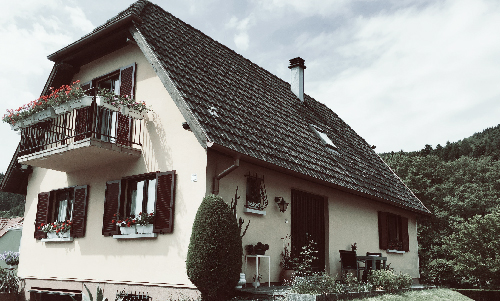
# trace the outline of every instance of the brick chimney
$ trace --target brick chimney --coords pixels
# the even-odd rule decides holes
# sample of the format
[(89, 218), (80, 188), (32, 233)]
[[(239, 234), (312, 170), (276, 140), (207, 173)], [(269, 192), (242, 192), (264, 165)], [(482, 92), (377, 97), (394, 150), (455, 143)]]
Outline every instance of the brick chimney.
[(291, 69), (291, 90), (303, 103), (304, 99), (304, 71), (306, 68), (304, 64), (304, 59), (297, 57), (289, 60), (290, 64), (289, 69)]

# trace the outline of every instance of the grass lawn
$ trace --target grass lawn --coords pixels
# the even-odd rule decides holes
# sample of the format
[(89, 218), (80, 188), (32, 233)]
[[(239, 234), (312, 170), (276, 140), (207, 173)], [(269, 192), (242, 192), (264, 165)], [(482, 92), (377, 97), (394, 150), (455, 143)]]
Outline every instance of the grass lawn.
[(459, 293), (449, 289), (431, 289), (427, 290), (413, 291), (398, 295), (394, 295), (388, 294), (375, 297), (359, 299), (353, 299), (359, 301), (418, 301), (422, 300), (429, 301), (440, 301), (444, 300), (463, 301), (468, 301), (473, 300)]

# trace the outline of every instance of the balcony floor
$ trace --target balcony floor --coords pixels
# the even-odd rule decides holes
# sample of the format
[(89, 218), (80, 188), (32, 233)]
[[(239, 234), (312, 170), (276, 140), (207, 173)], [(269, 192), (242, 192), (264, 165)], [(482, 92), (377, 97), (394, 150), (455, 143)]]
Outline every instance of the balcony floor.
[(138, 159), (141, 155), (141, 149), (121, 145), (114, 143), (106, 142), (93, 138), (87, 138), (77, 142), (60, 146), (58, 146), (19, 157), (18, 162), (22, 164), (65, 172), (71, 172), (88, 169), (119, 162), (132, 162)]

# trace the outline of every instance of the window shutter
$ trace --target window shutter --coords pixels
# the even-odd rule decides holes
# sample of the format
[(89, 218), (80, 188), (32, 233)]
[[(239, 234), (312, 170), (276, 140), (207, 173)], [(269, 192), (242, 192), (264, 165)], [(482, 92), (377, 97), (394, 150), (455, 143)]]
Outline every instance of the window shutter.
[(85, 139), (85, 138), (90, 137), (91, 120), (90, 115), (92, 111), (90, 106), (88, 107), (81, 108), (76, 110), (75, 123), (75, 135), (74, 142), (79, 141)]
[(124, 67), (120, 69), (120, 93), (118, 93), (122, 96), (127, 96), (127, 95), (131, 98), (135, 97), (134, 96), (135, 76), (135, 71), (136, 67), (135, 62), (134, 64), (127, 66)]
[(379, 248), (385, 250), (388, 248), (388, 236), (387, 217), (387, 213), (385, 212), (378, 212), (379, 235)]
[(83, 186), (78, 186), (74, 188), (74, 201), (73, 214), (72, 237), (76, 238), (85, 236), (86, 226), (87, 207), (88, 201), (88, 195), (89, 185)]
[(174, 215), (175, 189), (175, 171), (169, 171), (171, 172), (157, 173), (156, 176), (156, 199), (155, 210), (154, 233), (173, 233)]
[[(124, 96), (134, 97), (135, 81), (135, 71), (136, 67), (134, 63), (133, 65), (126, 66), (120, 69), (120, 82), (119, 95)], [(130, 139), (131, 141), (131, 124), (132, 120), (131, 118), (120, 113), (118, 113), (117, 122), (117, 134), (116, 132), (117, 140), (117, 144), (125, 145), (126, 146), (131, 146)]]
[(131, 126), (132, 118), (122, 114), (119, 112), (116, 114), (118, 115), (117, 119), (117, 134), (116, 132), (117, 137), (116, 141), (118, 145), (119, 144), (127, 146), (131, 146)]
[(40, 229), (37, 228), (42, 226), (41, 225), (42, 223), (47, 225), (48, 219), (49, 206), (50, 198), (50, 192), (43, 192), (38, 194), (37, 212), (36, 215), (35, 227), (34, 238), (37, 239), (41, 239), (46, 237), (46, 233), (45, 233)]
[(111, 236), (119, 233), (116, 225), (111, 222), (115, 219), (115, 214), (119, 213), (120, 201), (122, 194), (121, 192), (122, 188), (122, 180), (116, 180), (114, 181), (110, 181), (106, 183), (105, 200), (104, 206), (103, 223), (102, 234), (105, 236)]
[(409, 252), (409, 243), (408, 224), (408, 218), (404, 217), (402, 217), (400, 218), (401, 222), (401, 231), (402, 243), (403, 251)]

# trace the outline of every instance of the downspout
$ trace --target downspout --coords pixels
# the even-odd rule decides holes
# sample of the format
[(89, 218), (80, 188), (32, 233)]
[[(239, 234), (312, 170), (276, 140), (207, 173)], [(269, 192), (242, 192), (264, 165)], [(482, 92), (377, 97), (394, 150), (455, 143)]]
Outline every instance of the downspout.
[(240, 163), (239, 161), (239, 157), (236, 157), (233, 165), (228, 168), (220, 173), (220, 174), (214, 177), (213, 188), (213, 194), (218, 195), (219, 191), (219, 183), (220, 179), (224, 177), (239, 167)]

